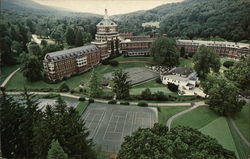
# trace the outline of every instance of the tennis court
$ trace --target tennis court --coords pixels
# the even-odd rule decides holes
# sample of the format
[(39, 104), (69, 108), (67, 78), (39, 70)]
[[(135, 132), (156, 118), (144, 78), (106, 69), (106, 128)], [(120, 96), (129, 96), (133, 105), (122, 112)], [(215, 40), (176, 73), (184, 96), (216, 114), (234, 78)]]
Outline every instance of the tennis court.
[(103, 151), (108, 152), (118, 152), (123, 141), (124, 141), (124, 137), (130, 135), (140, 127), (143, 128), (149, 128), (153, 127), (154, 123), (158, 122), (157, 113), (157, 109), (155, 108), (146, 107), (128, 106), (114, 105), (94, 103), (89, 105), (87, 109), (84, 113), (82, 117), (85, 122), (85, 126), (89, 129), (90, 133), (90, 138), (93, 138), (93, 140), (96, 145), (101, 147)]

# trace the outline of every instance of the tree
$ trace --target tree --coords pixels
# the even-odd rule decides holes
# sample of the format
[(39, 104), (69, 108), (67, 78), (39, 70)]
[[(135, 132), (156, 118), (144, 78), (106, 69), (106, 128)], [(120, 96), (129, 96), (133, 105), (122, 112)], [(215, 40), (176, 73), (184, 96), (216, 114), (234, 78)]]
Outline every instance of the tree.
[(224, 67), (229, 68), (233, 66), (234, 65), (234, 61), (225, 61), (223, 64)]
[(178, 53), (175, 41), (172, 39), (164, 37), (160, 37), (159, 39), (158, 37), (152, 45), (151, 48), (151, 56), (152, 56), (154, 61), (160, 64), (170, 67), (176, 66), (179, 62), (179, 53)]
[(68, 27), (66, 33), (65, 38), (66, 36), (66, 41), (68, 45), (74, 45), (75, 43), (75, 37), (74, 30), (70, 27)]
[(68, 159), (68, 155), (66, 154), (61, 146), (58, 141), (59, 140), (52, 140), (50, 150), (49, 148), (48, 155), (48, 159)]
[(119, 54), (119, 39), (116, 38), (115, 43), (115, 50), (116, 48), (115, 55), (118, 56)]
[(181, 47), (180, 51), (180, 55), (181, 57), (185, 57), (186, 54), (185, 49), (184, 47)]
[(62, 92), (68, 92), (70, 90), (69, 86), (65, 83), (61, 83), (63, 84), (59, 87), (59, 91)]
[(212, 70), (217, 73), (218, 73), (221, 65), (220, 63), (220, 59), (218, 55), (210, 48), (203, 46), (201, 46), (198, 50), (196, 54), (195, 54), (193, 58), (194, 64), (194, 68), (197, 73), (198, 73), (199, 77), (203, 78)]
[(81, 158), (88, 158), (95, 159), (96, 155), (92, 148), (93, 148), (93, 143), (91, 139), (89, 139), (89, 133), (85, 127), (84, 122), (80, 119), (80, 115), (75, 109), (71, 107), (67, 107), (66, 103), (59, 97), (56, 103), (53, 107), (51, 106), (47, 106), (43, 114), (43, 118), (35, 125), (34, 130), (34, 135), (33, 144), (35, 153), (37, 158), (42, 158), (46, 156), (50, 145), (52, 140), (58, 140), (63, 149), (69, 156), (69, 157), (78, 156)]
[(128, 81), (129, 75), (128, 77), (128, 73), (122, 71), (122, 70), (118, 70), (113, 73), (113, 77), (112, 81), (114, 82), (113, 91), (116, 95), (117, 99), (124, 99), (129, 97), (129, 90), (131, 87), (130, 81)]
[[(234, 66), (229, 68), (229, 70), (225, 72), (225, 76), (230, 80), (234, 82), (235, 82), (236, 86), (242, 90), (243, 91), (245, 91), (250, 90), (250, 56), (247, 57), (242, 59), (238, 62), (235, 62)], [(248, 94), (249, 96), (250, 94), (250, 93)]]
[(2, 157), (7, 158), (22, 158), (26, 156), (26, 153), (24, 149), (23, 133), (23, 129), (22, 124), (24, 121), (25, 112), (25, 108), (21, 106), (21, 104), (16, 101), (13, 97), (6, 95), (4, 90), (2, 88), (2, 93), (0, 97), (0, 124), (2, 151)]
[(169, 90), (171, 90), (173, 92), (177, 92), (178, 90), (178, 86), (172, 83), (170, 83), (168, 82), (167, 86)]
[(153, 128), (140, 128), (130, 136), (125, 137), (125, 140), (122, 144), (121, 148), (118, 153), (117, 159), (125, 159), (152, 158), (156, 159), (171, 158), (211, 158), (232, 159), (236, 159), (235, 154), (231, 151), (224, 149), (215, 139), (203, 134), (197, 130), (189, 127), (180, 126), (173, 128), (169, 131), (167, 127), (159, 124), (155, 124)]
[(32, 142), (33, 138), (33, 128), (36, 123), (40, 120), (42, 113), (41, 115), (41, 111), (39, 108), (39, 103), (38, 99), (34, 94), (30, 94), (27, 90), (28, 89), (24, 88), (24, 91), (21, 96), (21, 102), (23, 107), (25, 108), (25, 112), (23, 118), (24, 118), (24, 122), (21, 125), (21, 126), (23, 130), (22, 136), (24, 141), (23, 148), (25, 151), (25, 156), (28, 157), (34, 157), (33, 150), (33, 146)]
[(216, 75), (218, 74), (212, 74), (214, 75), (209, 75), (208, 79), (203, 82), (202, 85), (203, 89), (204, 87), (204, 92), (208, 94), (209, 95), (208, 100), (209, 108), (215, 112), (221, 115), (227, 116), (231, 116), (241, 111), (241, 110), (244, 105), (246, 103), (238, 98), (239, 93), (239, 89), (231, 82), (222, 76)]
[(35, 43), (31, 43), (28, 47), (28, 52), (31, 54), (35, 55), (41, 59), (42, 55), (42, 53), (41, 49), (39, 45)]
[(83, 36), (81, 30), (77, 30), (76, 33), (75, 42), (75, 46), (83, 46), (84, 42), (83, 44)]
[(42, 73), (41, 75), (42, 69), (41, 62), (35, 55), (31, 55), (24, 53), (22, 68), (23, 76), (26, 77), (27, 80), (31, 82), (37, 81), (41, 79), (42, 77)]
[(90, 82), (89, 86), (90, 90), (90, 96), (93, 97), (100, 97), (103, 91), (102, 90), (101, 79), (98, 73), (94, 71), (93, 71)]
[(112, 39), (110, 42), (111, 55), (109, 56), (114, 57), (115, 55), (114, 56), (115, 53), (114, 48), (115, 48), (114, 44), (114, 40)]
[(146, 99), (151, 99), (152, 97), (151, 96), (152, 94), (149, 88), (146, 88), (145, 90), (141, 92), (141, 96), (142, 98), (148, 100)]

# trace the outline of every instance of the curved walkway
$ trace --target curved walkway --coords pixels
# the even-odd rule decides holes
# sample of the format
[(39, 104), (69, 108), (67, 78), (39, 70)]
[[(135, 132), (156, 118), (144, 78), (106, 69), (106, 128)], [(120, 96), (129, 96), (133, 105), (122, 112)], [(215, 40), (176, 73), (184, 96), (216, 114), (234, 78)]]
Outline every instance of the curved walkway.
[(9, 80), (13, 77), (16, 72), (20, 70), (20, 68), (17, 69), (10, 74), (4, 81), (1, 85), (1, 87), (5, 87)]
[(250, 147), (250, 143), (244, 136), (240, 131), (232, 118), (229, 117), (229, 121), (233, 127), (236, 131), (237, 133), (243, 141), (248, 147)]
[(183, 115), (184, 114), (193, 110), (199, 107), (199, 106), (203, 106), (207, 105), (203, 102), (197, 102), (192, 104), (194, 105), (190, 108), (176, 114), (169, 118), (166, 124), (166, 125), (169, 129), (170, 130), (171, 129), (171, 125), (172, 121), (178, 117)]
[[(167, 106), (189, 106), (193, 104), (194, 103), (190, 102), (192, 103), (186, 102), (182, 103), (148, 103), (149, 106), (158, 106), (162, 107)], [(66, 97), (75, 98), (73, 99), (78, 99), (81, 97), (79, 96), (73, 95), (68, 93), (64, 93), (48, 92), (30, 92), (30, 93), (38, 95), (47, 95), (52, 93), (59, 94), (62, 96)], [(94, 98), (95, 102), (104, 103), (108, 103), (109, 101), (110, 100), (99, 99), (95, 99)], [(14, 95), (22, 94), (24, 92), (20, 91), (22, 92), (6, 92), (7, 94)], [(204, 105), (204, 102), (202, 101), (200, 102), (195, 102), (194, 105), (198, 105), (199, 106)], [(130, 105), (136, 105), (139, 103), (137, 102), (130, 102)], [(117, 100), (117, 104), (120, 104), (119, 100), (118, 102)], [(86, 98), (87, 101), (90, 98)]]

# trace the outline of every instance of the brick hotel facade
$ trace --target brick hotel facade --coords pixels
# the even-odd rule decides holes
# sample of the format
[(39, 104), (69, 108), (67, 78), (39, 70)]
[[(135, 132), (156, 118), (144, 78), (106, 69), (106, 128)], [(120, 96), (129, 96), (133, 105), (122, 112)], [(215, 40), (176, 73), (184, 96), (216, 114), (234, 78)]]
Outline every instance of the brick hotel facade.
[(127, 56), (149, 56), (150, 54), (150, 48), (154, 40), (154, 39), (149, 36), (133, 36), (133, 34), (131, 33), (124, 33), (120, 34), (120, 36), (121, 41), (120, 44), (120, 49), (123, 54)]
[(101, 57), (104, 52), (103, 51), (103, 50), (99, 48), (95, 45), (87, 45), (89, 46), (85, 46), (72, 49), (59, 51), (46, 54), (46, 55), (43, 62), (44, 68), (44, 70), (48, 79), (52, 81), (61, 80), (66, 77), (69, 77), (75, 74), (86, 72), (101, 61)]
[(226, 57), (238, 59), (242, 56), (249, 56), (250, 54), (250, 44), (242, 43), (225, 42), (215, 41), (208, 41), (190, 40), (178, 40), (176, 41), (178, 49), (184, 48), (186, 53), (195, 53), (201, 45), (203, 45), (207, 47), (212, 48), (218, 55), (222, 57)]

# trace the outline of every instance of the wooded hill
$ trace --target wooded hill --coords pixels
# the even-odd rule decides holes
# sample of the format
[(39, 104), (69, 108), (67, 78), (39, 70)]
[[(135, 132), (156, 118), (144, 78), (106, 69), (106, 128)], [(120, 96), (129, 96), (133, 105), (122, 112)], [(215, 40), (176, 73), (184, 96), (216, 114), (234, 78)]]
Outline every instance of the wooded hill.
[(130, 31), (135, 32), (139, 34), (144, 30), (140, 25), (145, 22), (156, 21), (160, 21), (160, 28), (159, 32), (168, 34), (170, 36), (179, 37), (183, 37), (191, 39), (196, 38), (204, 38), (208, 39), (211, 37), (219, 37), (227, 40), (238, 41), (250, 41), (250, 0), (186, 0), (182, 2), (163, 5), (153, 9), (152, 10), (136, 12), (128, 14), (114, 16), (114, 19), (120, 24), (119, 26), (121, 31)]

